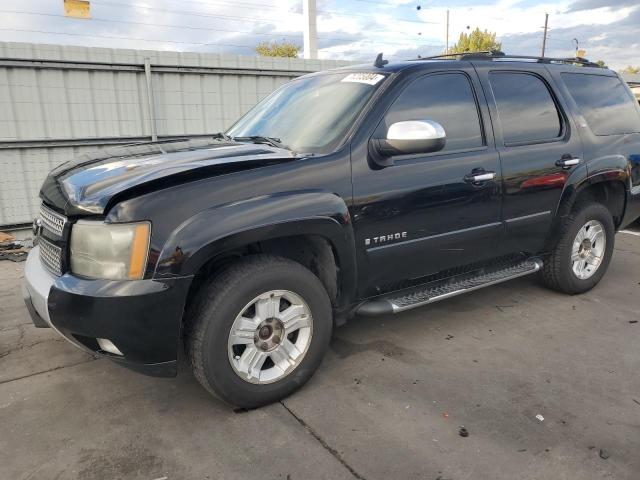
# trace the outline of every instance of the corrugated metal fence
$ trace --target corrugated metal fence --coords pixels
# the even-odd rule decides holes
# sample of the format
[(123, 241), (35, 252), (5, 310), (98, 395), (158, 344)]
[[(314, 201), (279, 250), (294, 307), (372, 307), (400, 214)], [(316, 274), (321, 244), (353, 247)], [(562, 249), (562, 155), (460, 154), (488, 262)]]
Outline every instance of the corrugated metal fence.
[(290, 79), (309, 72), (334, 68), (348, 63), (337, 61), (234, 56), (228, 55), (96, 48), (0, 42), (0, 227), (30, 223), (39, 206), (38, 191), (48, 171), (59, 164), (86, 151), (109, 145), (163, 138), (211, 134), (225, 129), (262, 98)]

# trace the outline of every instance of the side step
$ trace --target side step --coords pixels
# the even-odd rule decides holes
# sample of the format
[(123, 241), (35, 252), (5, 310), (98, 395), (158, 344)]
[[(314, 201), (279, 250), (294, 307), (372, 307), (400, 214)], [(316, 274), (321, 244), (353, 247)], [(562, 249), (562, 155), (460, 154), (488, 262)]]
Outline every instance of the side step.
[(373, 316), (393, 314), (449, 298), (458, 295), (516, 278), (537, 272), (543, 267), (542, 259), (534, 258), (493, 269), (487, 268), (477, 271), (459, 275), (443, 280), (430, 283), (409, 289), (391, 293), (385, 296), (370, 300), (362, 304), (357, 311), (357, 315), (368, 316)]

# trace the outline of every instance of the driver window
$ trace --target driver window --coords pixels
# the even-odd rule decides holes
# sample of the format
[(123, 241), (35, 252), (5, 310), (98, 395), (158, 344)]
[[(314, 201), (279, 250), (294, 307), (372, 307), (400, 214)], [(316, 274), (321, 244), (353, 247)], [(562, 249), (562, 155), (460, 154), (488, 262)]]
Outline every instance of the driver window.
[(446, 147), (440, 152), (466, 150), (484, 146), (484, 142), (476, 100), (470, 82), (466, 75), (459, 73), (447, 73), (424, 76), (417, 79), (406, 87), (387, 112), (380, 126), (383, 130), (383, 136), (392, 123), (410, 120), (434, 120), (442, 125), (446, 133)]

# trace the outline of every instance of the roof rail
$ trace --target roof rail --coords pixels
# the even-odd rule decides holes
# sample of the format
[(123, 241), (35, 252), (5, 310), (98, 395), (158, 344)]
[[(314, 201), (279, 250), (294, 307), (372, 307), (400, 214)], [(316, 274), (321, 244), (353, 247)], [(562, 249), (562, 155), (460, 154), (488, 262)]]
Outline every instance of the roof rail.
[(479, 51), (477, 52), (469, 52), (451, 53), (432, 56), (427, 57), (423, 57), (419, 56), (418, 60), (441, 59), (447, 59), (453, 57), (459, 57), (465, 55), (472, 55), (470, 54), (477, 55), (498, 55), (503, 52), (495, 51)]
[(538, 56), (514, 55), (505, 54), (504, 52), (493, 50), (494, 51), (467, 52), (453, 53), (426, 57), (420, 57), (419, 60), (442, 59), (477, 60), (485, 60), (489, 61), (498, 60), (532, 60), (538, 63), (558, 63), (594, 67), (603, 68), (607, 68), (581, 57), (567, 58), (544, 57)]

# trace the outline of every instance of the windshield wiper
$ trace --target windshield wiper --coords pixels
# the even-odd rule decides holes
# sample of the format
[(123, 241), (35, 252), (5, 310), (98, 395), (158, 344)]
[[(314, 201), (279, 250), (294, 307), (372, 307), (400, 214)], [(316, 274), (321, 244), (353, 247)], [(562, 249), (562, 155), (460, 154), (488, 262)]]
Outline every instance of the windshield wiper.
[(226, 141), (231, 141), (235, 140), (230, 136), (223, 132), (219, 132), (211, 135), (213, 138), (220, 139)]
[(289, 148), (283, 144), (279, 138), (254, 135), (252, 136), (243, 136), (231, 137), (233, 140), (241, 142), (245, 141), (249, 141), (255, 143), (261, 143), (270, 145), (277, 148), (280, 148), (289, 150)]

